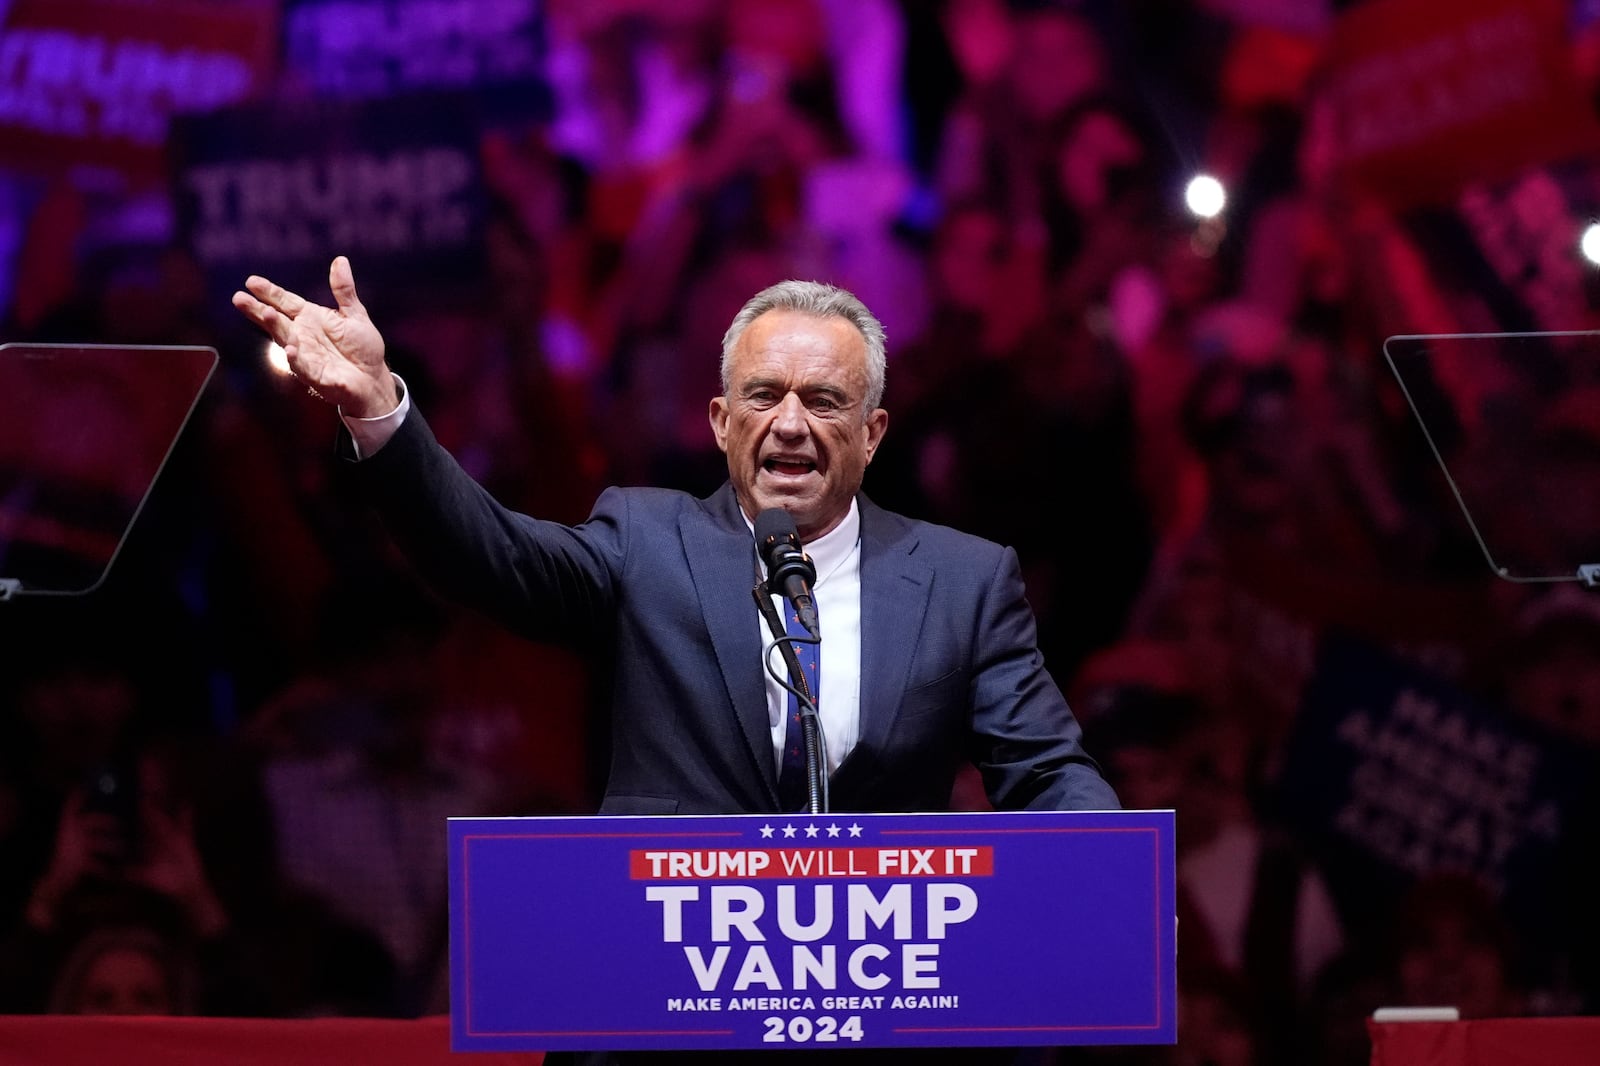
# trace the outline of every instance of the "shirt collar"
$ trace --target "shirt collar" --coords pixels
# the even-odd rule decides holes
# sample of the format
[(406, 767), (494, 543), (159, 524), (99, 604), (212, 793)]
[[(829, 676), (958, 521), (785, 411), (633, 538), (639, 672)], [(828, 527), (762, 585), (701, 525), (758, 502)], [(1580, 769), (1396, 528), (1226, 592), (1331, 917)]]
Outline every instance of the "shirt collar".
[(859, 538), (860, 516), (856, 500), (852, 498), (848, 512), (838, 525), (825, 535), (804, 545), (805, 552), (810, 556), (818, 574), (817, 585), (821, 584), (841, 566), (855, 548)]
[[(856, 499), (852, 497), (848, 512), (835, 528), (821, 537), (803, 544), (803, 549), (810, 558), (818, 576), (815, 585), (820, 585), (845, 562), (855, 548), (859, 538), (860, 526), (860, 515)], [(740, 513), (753, 537), (754, 531), (753, 521), (740, 509)]]

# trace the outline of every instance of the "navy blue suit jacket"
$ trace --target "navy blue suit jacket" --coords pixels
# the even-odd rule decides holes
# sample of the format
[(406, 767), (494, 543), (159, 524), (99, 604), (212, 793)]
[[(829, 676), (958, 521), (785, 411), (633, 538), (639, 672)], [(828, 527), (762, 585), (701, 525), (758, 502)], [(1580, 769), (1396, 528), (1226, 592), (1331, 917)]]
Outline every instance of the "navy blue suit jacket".
[[(393, 439), (373, 457), (348, 467), (409, 559), (441, 594), (482, 610), (529, 638), (583, 646), (598, 655), (599, 676), (610, 683), (612, 755), (602, 814), (703, 814), (771, 812), (780, 809), (761, 658), (761, 632), (752, 591), (759, 577), (755, 547), (729, 484), (705, 499), (665, 489), (607, 489), (583, 524), (568, 527), (504, 509), (458, 467), (413, 408)], [(859, 741), (830, 780), (831, 808), (840, 811), (930, 811), (947, 809), (955, 777), (966, 760), (978, 766), (992, 803), (1003, 809), (1115, 809), (1117, 798), (1081, 745), (1079, 727), (1036, 648), (1036, 628), (1014, 550), (941, 526), (911, 520), (879, 508), (861, 497), (861, 716)]]

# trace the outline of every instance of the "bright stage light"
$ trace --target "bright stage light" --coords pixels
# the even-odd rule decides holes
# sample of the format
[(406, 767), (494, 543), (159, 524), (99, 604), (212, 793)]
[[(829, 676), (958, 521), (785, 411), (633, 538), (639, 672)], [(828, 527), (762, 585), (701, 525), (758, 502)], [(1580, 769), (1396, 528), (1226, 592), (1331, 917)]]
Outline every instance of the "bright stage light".
[(1591, 222), (1583, 231), (1580, 242), (1580, 250), (1584, 257), (1593, 264), (1600, 265), (1600, 222)]
[(1185, 201), (1190, 211), (1198, 217), (1209, 219), (1215, 217), (1221, 213), (1226, 203), (1226, 193), (1221, 183), (1215, 178), (1209, 175), (1202, 174), (1194, 177), (1188, 184), (1185, 191)]
[(265, 351), (265, 357), (269, 365), (275, 372), (287, 376), (292, 372), (284, 349), (274, 341), (270, 341)]

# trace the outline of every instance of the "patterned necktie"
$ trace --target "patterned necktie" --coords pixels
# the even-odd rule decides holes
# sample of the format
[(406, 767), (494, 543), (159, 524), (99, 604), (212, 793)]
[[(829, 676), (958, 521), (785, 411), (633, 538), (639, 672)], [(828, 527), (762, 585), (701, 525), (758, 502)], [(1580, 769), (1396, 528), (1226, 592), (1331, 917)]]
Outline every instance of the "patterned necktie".
[[(789, 691), (787, 702), (787, 725), (784, 739), (779, 786), (780, 804), (785, 811), (799, 811), (807, 802), (805, 748), (798, 696)], [(818, 647), (816, 643), (793, 641), (792, 645), (814, 699), (820, 707)], [(810, 639), (792, 603), (784, 599), (786, 628), (789, 635)]]

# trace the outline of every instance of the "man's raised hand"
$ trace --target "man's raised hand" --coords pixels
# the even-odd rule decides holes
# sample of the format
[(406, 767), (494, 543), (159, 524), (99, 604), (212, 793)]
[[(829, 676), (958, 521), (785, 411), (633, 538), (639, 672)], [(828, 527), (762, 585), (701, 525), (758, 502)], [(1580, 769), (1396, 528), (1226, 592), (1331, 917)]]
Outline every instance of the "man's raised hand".
[(247, 277), (244, 290), (233, 293), (232, 304), (267, 333), (283, 348), (292, 371), (326, 401), (335, 404), (352, 417), (375, 417), (392, 411), (398, 404), (397, 390), (384, 358), (384, 341), (358, 298), (349, 259), (339, 255), (330, 266), (329, 284), (337, 306), (332, 308), (310, 302), (260, 276)]

